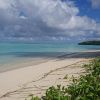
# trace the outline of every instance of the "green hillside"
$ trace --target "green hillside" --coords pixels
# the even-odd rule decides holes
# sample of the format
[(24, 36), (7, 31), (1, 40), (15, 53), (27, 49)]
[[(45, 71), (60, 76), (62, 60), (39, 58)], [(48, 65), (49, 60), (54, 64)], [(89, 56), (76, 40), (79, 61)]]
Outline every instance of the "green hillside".
[(80, 45), (100, 45), (100, 41), (86, 41), (78, 43)]

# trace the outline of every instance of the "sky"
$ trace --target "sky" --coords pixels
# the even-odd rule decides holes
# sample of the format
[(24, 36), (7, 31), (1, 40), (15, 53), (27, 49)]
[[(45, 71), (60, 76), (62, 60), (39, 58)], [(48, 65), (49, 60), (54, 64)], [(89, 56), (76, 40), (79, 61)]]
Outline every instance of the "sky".
[(100, 0), (0, 0), (0, 40), (9, 40), (28, 41), (76, 41), (91, 40), (95, 40), (100, 39)]

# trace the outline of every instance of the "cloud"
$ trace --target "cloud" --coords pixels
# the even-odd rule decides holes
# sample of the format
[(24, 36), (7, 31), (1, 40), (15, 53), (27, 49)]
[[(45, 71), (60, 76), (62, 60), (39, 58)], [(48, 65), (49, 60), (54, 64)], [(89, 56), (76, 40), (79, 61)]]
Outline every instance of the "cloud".
[(100, 28), (99, 30), (100, 24), (98, 23), (96, 23), (96, 21), (86, 16), (79, 16), (79, 8), (75, 6), (73, 2), (69, 1), (65, 2), (64, 0), (63, 2), (59, 0), (0, 0), (0, 36), (1, 38), (18, 39), (25, 40), (23, 39), (37, 40), (41, 39), (58, 40), (66, 40), (73, 37), (77, 38), (78, 37), (88, 37), (94, 34), (100, 36)]
[(92, 4), (92, 7), (96, 9), (100, 9), (100, 0), (91, 0)]

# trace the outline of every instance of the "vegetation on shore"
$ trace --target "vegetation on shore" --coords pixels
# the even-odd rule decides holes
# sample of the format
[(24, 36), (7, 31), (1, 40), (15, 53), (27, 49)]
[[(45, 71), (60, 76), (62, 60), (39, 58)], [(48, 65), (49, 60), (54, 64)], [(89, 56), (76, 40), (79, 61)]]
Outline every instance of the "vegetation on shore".
[(81, 78), (78, 79), (76, 79), (73, 77), (72, 85), (71, 83), (70, 85), (66, 87), (59, 85), (56, 87), (53, 86), (48, 89), (47, 90), (44, 96), (40, 97), (42, 98), (32, 96), (31, 100), (100, 100), (100, 58), (97, 58), (95, 59), (91, 62), (88, 64), (83, 66), (86, 68), (86, 74), (79, 77)]
[(78, 43), (80, 45), (100, 45), (100, 41), (86, 41)]

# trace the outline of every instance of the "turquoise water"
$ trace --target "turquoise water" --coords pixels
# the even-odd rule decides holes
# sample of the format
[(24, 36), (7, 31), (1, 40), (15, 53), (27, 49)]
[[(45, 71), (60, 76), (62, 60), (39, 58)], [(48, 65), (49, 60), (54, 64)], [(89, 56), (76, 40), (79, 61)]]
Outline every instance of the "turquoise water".
[(96, 50), (100, 49), (100, 46), (91, 46), (93, 45), (87, 46), (86, 45), (84, 46), (75, 44), (59, 43), (36, 43), (30, 44), (32, 43), (28, 44), (30, 43), (0, 43), (0, 64), (3, 64), (11, 62), (25, 58), (24, 59), (30, 58), (41, 57), (56, 57), (54, 56), (59, 55), (64, 53), (68, 54), (66, 53), (78, 52), (86, 50)]

